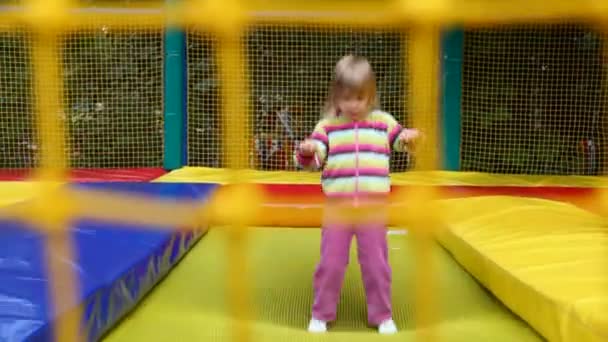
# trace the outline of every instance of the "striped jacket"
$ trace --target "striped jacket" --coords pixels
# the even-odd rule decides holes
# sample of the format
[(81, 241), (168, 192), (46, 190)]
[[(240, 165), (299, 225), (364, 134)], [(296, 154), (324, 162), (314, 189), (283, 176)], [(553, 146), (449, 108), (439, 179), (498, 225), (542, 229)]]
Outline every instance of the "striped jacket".
[(345, 117), (325, 118), (318, 122), (310, 137), (317, 145), (317, 153), (309, 158), (296, 151), (294, 158), (297, 166), (307, 170), (315, 170), (322, 169), (322, 177), (321, 182), (324, 193), (329, 197), (361, 198), (367, 195), (378, 195), (390, 193), (389, 162), (391, 150), (403, 151), (402, 145), (398, 143), (397, 138), (404, 128), (388, 113), (376, 109), (363, 120), (359, 121), (352, 121)]

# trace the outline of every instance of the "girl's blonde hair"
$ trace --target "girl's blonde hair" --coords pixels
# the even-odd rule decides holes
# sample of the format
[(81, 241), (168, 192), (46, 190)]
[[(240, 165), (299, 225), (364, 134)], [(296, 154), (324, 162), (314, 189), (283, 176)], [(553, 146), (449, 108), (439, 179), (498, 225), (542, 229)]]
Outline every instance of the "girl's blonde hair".
[(324, 116), (336, 116), (338, 113), (337, 100), (346, 93), (352, 93), (363, 94), (368, 100), (370, 106), (370, 110), (378, 106), (377, 92), (376, 87), (376, 77), (372, 67), (366, 58), (360, 56), (348, 55), (339, 60), (336, 65), (333, 77), (330, 86), (324, 109)]

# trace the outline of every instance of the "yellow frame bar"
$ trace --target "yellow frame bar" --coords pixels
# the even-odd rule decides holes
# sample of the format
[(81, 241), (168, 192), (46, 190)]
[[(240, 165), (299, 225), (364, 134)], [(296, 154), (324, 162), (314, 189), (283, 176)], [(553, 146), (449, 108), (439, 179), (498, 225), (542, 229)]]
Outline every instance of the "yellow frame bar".
[[(238, 11), (249, 24), (276, 23), (288, 25), (318, 24), (345, 25), (358, 27), (391, 26), (400, 26), (404, 23), (423, 23), (447, 25), (457, 24), (480, 25), (563, 20), (583, 20), (601, 23), (608, 19), (608, 2), (601, 0), (581, 0), (577, 1), (565, 0), (512, 0), (508, 1), (464, 0), (436, 0), (367, 1), (357, 0), (349, 1), (347, 6), (340, 2), (310, 0), (296, 0), (292, 1), (276, 0), (262, 1), (258, 0), (239, 3), (238, 9), (230, 9), (230, 1), (224, 2), (197, 0), (190, 0), (170, 11), (162, 1), (155, 4), (139, 3), (122, 6), (111, 4), (88, 7), (71, 6), (62, 8), (70, 18), (62, 24), (62, 29), (77, 29), (99, 23), (112, 27), (164, 27), (171, 16), (175, 25), (208, 28), (220, 22), (227, 24), (233, 19), (225, 16)], [(13, 6), (4, 6), (0, 12), (0, 21), (4, 26), (18, 27), (31, 22), (31, 12), (21, 7)], [(60, 8), (47, 5), (57, 2), (49, 0), (45, 8), (50, 9), (44, 14), (40, 14), (39, 18), (48, 18)], [(219, 13), (215, 10), (209, 10), (215, 6), (224, 10)], [(42, 19), (38, 26), (47, 26)]]

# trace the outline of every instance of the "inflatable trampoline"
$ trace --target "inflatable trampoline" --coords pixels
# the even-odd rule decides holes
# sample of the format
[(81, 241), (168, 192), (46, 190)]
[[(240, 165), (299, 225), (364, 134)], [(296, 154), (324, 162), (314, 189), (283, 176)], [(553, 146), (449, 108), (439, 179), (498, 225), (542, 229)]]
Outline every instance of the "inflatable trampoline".
[[(608, 342), (608, 142), (608, 98), (605, 84), (608, 7), (594, 2), (552, 1), (433, 1), (424, 6), (408, 1), (340, 1), (250, 1), (228, 0), (136, 2), (115, 1), (113, 7), (86, 0), (69, 9), (67, 0), (4, 1), (0, 8), (0, 280), (0, 342), (161, 341), (407, 341)], [(334, 62), (346, 54), (364, 54), (377, 72), (379, 101), (403, 126), (419, 128), (426, 138), (414, 149), (391, 158), (391, 226), (387, 234), (393, 278), (393, 310), (399, 333), (385, 337), (366, 324), (366, 304), (354, 243), (336, 320), (325, 335), (312, 335), (306, 329), (311, 312), (313, 271), (318, 260), (324, 202), (319, 173), (298, 171), (292, 160), (294, 150), (315, 126)]]
[[(494, 177), (495, 187), (464, 185), (466, 177), (455, 174), (444, 178), (447, 184), (425, 184), (439, 187), (443, 195), (440, 201), (451, 225), (440, 233), (432, 252), (438, 274), (435, 295), (438, 304), (437, 333), (441, 340), (460, 341), (495, 339), (502, 341), (570, 341), (600, 341), (606, 333), (607, 261), (608, 249), (605, 224), (590, 203), (594, 189), (589, 187), (555, 186), (548, 177), (516, 188), (507, 177)], [(221, 256), (226, 255), (228, 239), (222, 227), (205, 226), (179, 231), (169, 231), (153, 226), (134, 227), (115, 222), (99, 222), (83, 219), (74, 222), (71, 235), (76, 247), (76, 260), (62, 260), (72, 266), (82, 284), (76, 305), (84, 306), (84, 324), (92, 340), (104, 336), (105, 341), (161, 341), (179, 338), (190, 340), (230, 340), (231, 315), (226, 290), (226, 271), (230, 267)], [(273, 200), (263, 205), (292, 213), (261, 218), (260, 226), (248, 228), (246, 263), (253, 276), (250, 280), (253, 313), (252, 332), (260, 342), (311, 338), (305, 329), (312, 299), (311, 276), (318, 258), (320, 231), (312, 221), (317, 220), (322, 200), (319, 185), (283, 175), (275, 179), (261, 172), (256, 177)], [(25, 224), (5, 221), (2, 232), (2, 296), (7, 304), (2, 306), (2, 339), (10, 341), (51, 339), (54, 323), (62, 318), (47, 315), (43, 238)], [(365, 323), (365, 300), (357, 264), (352, 261), (347, 274), (338, 320), (325, 340), (414, 340), (416, 332), (412, 322), (414, 309), (412, 296), (416, 261), (412, 251), (407, 227), (392, 227), (389, 233), (390, 259), (394, 274), (394, 317), (401, 330), (396, 337), (381, 337)], [(69, 186), (137, 193), (164, 199), (206, 199), (222, 186), (221, 171), (212, 169), (186, 168), (161, 176), (121, 179), (100, 171), (95, 177), (79, 180), (77, 174)], [(4, 181), (4, 206), (27, 200), (28, 183)], [(422, 174), (397, 177), (397, 188), (426, 183)], [(582, 185), (593, 180), (583, 177), (579, 180)]]

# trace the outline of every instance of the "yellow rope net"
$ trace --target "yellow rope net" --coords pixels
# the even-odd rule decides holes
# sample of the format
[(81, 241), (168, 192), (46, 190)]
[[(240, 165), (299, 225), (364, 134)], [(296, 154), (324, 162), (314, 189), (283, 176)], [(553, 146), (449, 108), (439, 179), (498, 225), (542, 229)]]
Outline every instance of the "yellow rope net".
[[(96, 12), (78, 11), (78, 4), (67, 0), (28, 0), (23, 11), (5, 11), (0, 14), (0, 22), (17, 27), (27, 26), (33, 33), (34, 40), (33, 52), (37, 122), (42, 159), (36, 177), (39, 192), (34, 204), (13, 207), (0, 213), (4, 217), (15, 218), (31, 222), (48, 235), (47, 250), (65, 257), (46, 260), (70, 259), (73, 252), (69, 243), (67, 228), (72, 217), (80, 216), (177, 227), (191, 226), (200, 221), (221, 223), (230, 230), (231, 244), (228, 255), (230, 267), (229, 291), (235, 319), (234, 341), (252, 341), (246, 322), (248, 314), (247, 277), (244, 260), (247, 226), (257, 215), (255, 198), (262, 202), (263, 198), (241, 173), (248, 165), (245, 150), (248, 144), (247, 73), (242, 48), (242, 35), (247, 25), (255, 23), (308, 24), (345, 24), (356, 27), (392, 26), (408, 31), (410, 51), (406, 66), (411, 74), (408, 106), (413, 126), (424, 130), (427, 139), (417, 152), (416, 170), (438, 170), (439, 150), (438, 125), (438, 65), (439, 29), (452, 24), (493, 24), (564, 19), (579, 19), (600, 24), (608, 22), (608, 2), (603, 0), (512, 0), (508, 1), (458, 0), (343, 1), (295, 0), (242, 1), (236, 0), (199, 0), (185, 1), (173, 6), (145, 3), (128, 5), (139, 8), (154, 7), (158, 11), (118, 12)], [(163, 202), (100, 191), (65, 189), (55, 186), (67, 179), (66, 142), (62, 118), (62, 83), (57, 40), (60, 34), (86, 25), (92, 21), (102, 21), (108, 26), (135, 27), (139, 25), (163, 27), (170, 25), (185, 27), (195, 26), (216, 36), (218, 40), (217, 58), (222, 85), (222, 114), (226, 119), (223, 128), (227, 149), (224, 153), (230, 172), (230, 186), (224, 188), (206, 205), (184, 201)], [(396, 225), (408, 225), (416, 235), (418, 261), (430, 263), (428, 243), (432, 230), (440, 225), (441, 219), (430, 206), (435, 195), (429, 188), (419, 188), (413, 193), (408, 190), (408, 198), (417, 198), (406, 208), (391, 207), (399, 213)], [(416, 321), (421, 340), (432, 340), (433, 303), (431, 297), (434, 269), (428, 264), (417, 268), (417, 309)], [(54, 261), (50, 268), (54, 311), (63, 307), (76, 308), (74, 295), (78, 292), (76, 277), (67, 266)], [(55, 331), (57, 341), (80, 341), (80, 312), (74, 308), (57, 323)]]

